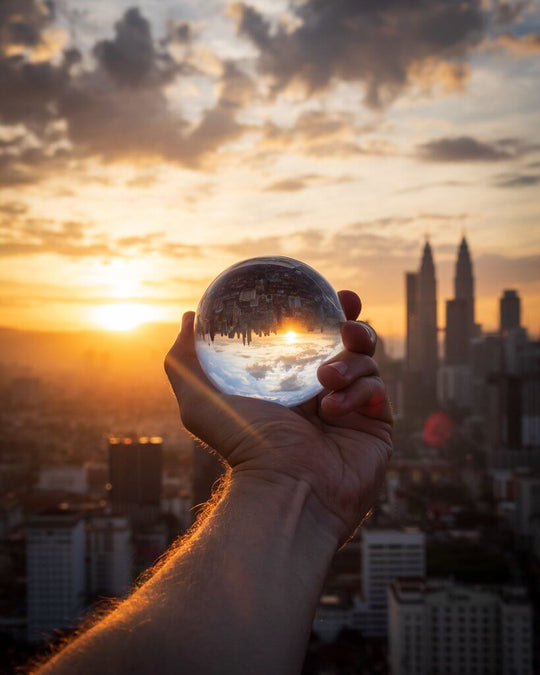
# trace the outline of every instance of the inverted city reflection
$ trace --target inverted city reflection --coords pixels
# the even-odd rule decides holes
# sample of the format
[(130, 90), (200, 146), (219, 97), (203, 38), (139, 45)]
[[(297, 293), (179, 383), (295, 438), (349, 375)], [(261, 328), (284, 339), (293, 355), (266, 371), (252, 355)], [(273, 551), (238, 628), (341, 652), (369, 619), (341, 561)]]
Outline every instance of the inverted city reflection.
[(197, 309), (195, 327), (197, 355), (203, 369), (214, 384), (224, 393), (255, 397), (290, 406), (296, 405), (316, 395), (321, 389), (316, 373), (319, 365), (342, 349), (340, 327), (345, 318), (336, 293), (328, 282), (316, 271), (304, 263), (285, 257), (260, 257), (238, 263), (221, 274), (206, 291)]

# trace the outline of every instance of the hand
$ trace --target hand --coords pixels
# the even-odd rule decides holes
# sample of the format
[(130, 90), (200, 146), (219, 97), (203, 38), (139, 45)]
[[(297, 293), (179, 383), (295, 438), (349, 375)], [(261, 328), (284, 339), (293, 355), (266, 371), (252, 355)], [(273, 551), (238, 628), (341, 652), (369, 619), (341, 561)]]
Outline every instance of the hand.
[(232, 468), (232, 480), (239, 477), (278, 483), (293, 481), (306, 483), (315, 499), (318, 520), (340, 541), (344, 541), (354, 530), (371, 507), (378, 494), (392, 449), (392, 415), (383, 384), (373, 357), (377, 336), (367, 324), (354, 321), (361, 311), (360, 299), (352, 291), (341, 291), (339, 295), (347, 320), (342, 327), (342, 338), (345, 349), (318, 369), (318, 378), (325, 389), (311, 400), (294, 408), (287, 408), (275, 403), (245, 397), (223, 394), (214, 387), (201, 369), (195, 351), (193, 326), (194, 312), (188, 312), (183, 317), (181, 332), (165, 359), (165, 369), (177, 398), (183, 423), (187, 429), (218, 452)]

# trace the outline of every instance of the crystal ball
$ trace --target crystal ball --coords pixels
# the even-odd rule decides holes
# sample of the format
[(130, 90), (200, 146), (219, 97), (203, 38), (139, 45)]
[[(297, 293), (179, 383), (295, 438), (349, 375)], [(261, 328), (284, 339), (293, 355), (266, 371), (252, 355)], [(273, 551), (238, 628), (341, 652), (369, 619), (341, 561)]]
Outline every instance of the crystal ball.
[(272, 401), (287, 406), (293, 406), (308, 400), (323, 390), (316, 375), (320, 365), (343, 349), (340, 330), (342, 323), (346, 320), (337, 294), (329, 283), (316, 271), (305, 263), (286, 257), (271, 256), (254, 258), (237, 263), (220, 274), (211, 284), (204, 294), (197, 309), (195, 321), (195, 343), (197, 355), (202, 368), (213, 384), (222, 392)]

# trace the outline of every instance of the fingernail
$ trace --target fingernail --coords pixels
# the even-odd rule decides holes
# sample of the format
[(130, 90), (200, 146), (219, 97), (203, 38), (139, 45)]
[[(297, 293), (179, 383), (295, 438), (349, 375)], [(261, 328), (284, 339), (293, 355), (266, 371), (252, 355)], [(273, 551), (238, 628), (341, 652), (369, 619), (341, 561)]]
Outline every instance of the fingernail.
[(338, 362), (333, 362), (325, 365), (332, 368), (338, 372), (341, 376), (343, 376), (347, 374), (348, 368), (347, 364), (344, 362), (336, 361)]
[(339, 391), (334, 391), (327, 397), (333, 400), (331, 401), (338, 403), (342, 403), (345, 399), (345, 395), (343, 392)]

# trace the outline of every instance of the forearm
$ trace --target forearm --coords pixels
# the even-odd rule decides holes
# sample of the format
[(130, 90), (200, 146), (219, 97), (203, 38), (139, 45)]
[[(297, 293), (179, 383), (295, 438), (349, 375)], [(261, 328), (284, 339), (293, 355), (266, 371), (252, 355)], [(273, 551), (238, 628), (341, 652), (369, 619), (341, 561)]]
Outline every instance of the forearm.
[(233, 477), (213, 511), (193, 537), (174, 551), (158, 573), (104, 620), (77, 640), (39, 671), (41, 675), (59, 675), (65, 673), (149, 673), (224, 674), (286, 674), (300, 672), (316, 604), (330, 561), (338, 543), (330, 528), (320, 522), (317, 503), (306, 484), (280, 477), (275, 482), (261, 477), (239, 475)]

